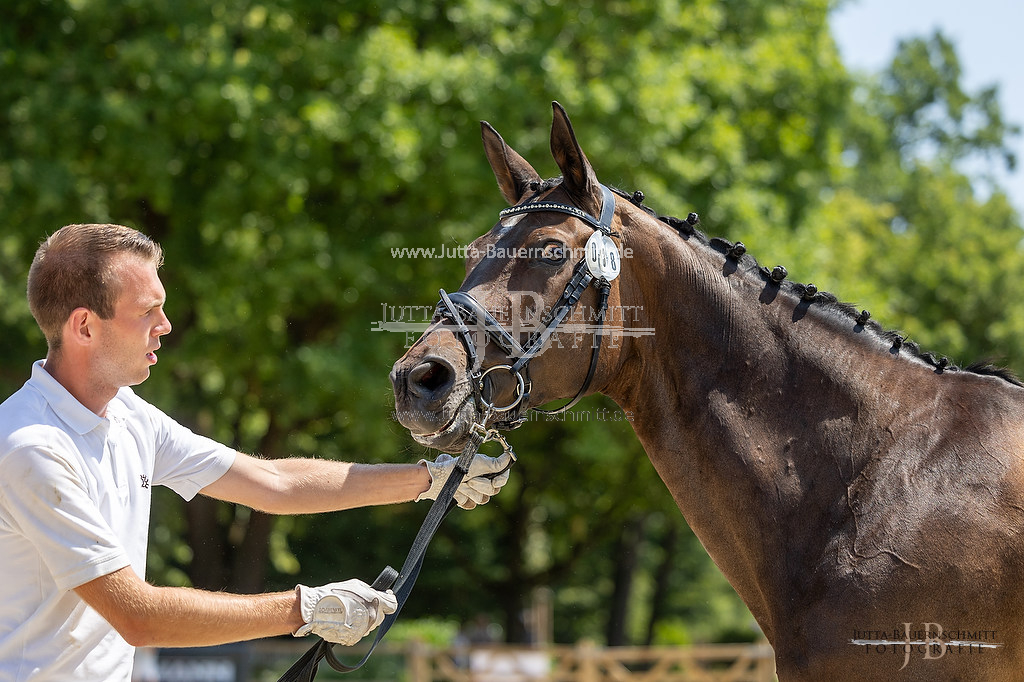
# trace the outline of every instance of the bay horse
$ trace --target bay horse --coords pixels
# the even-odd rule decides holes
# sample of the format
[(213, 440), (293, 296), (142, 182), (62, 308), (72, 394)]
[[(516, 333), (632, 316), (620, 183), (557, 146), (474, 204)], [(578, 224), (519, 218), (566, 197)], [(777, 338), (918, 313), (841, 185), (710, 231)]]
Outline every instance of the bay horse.
[[(545, 181), (487, 122), (481, 123), (484, 148), (501, 192), (512, 208), (467, 250), (466, 277), (458, 292), (444, 293), (432, 325), (395, 365), (391, 374), (399, 422), (423, 445), (455, 453), (476, 428), (508, 428), (522, 422), (525, 411), (575, 394), (601, 392), (620, 406), (689, 525), (748, 607), (774, 650), (780, 680), (1012, 680), (1024, 677), (1024, 388), (1007, 372), (985, 365), (960, 368), (925, 352), (829, 294), (786, 279), (783, 269), (762, 269), (742, 245), (705, 237), (691, 219), (658, 218), (639, 198), (602, 186), (578, 143), (566, 112), (555, 102), (550, 145), (562, 176)], [(557, 343), (558, 311), (575, 294), (583, 314), (585, 343)], [(612, 242), (621, 260), (602, 274), (575, 258), (596, 234)], [(603, 323), (606, 312), (629, 308), (628, 322), (653, 333), (635, 334)], [(500, 320), (539, 320), (533, 331), (508, 332)]]

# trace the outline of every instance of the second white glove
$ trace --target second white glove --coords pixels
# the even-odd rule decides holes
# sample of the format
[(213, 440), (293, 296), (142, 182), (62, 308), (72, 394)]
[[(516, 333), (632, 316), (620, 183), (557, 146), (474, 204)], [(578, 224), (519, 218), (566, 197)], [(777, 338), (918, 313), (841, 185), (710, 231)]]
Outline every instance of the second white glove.
[[(492, 496), (496, 495), (508, 480), (511, 455), (506, 451), (496, 459), (479, 453), (472, 459), (469, 470), (462, 482), (456, 490), (454, 497), (458, 505), (464, 509), (471, 509), (478, 505), (486, 503)], [(455, 469), (458, 458), (442, 453), (434, 462), (420, 459), (419, 463), (426, 465), (431, 477), (431, 485), (429, 489), (418, 496), (415, 501), (436, 499), (448, 478)]]
[(328, 641), (348, 646), (354, 645), (383, 621), (385, 615), (392, 613), (397, 609), (397, 599), (391, 590), (383, 592), (374, 589), (361, 580), (353, 579), (314, 588), (298, 585), (301, 615), (306, 624), (295, 631), (294, 636), (299, 637), (312, 633)]

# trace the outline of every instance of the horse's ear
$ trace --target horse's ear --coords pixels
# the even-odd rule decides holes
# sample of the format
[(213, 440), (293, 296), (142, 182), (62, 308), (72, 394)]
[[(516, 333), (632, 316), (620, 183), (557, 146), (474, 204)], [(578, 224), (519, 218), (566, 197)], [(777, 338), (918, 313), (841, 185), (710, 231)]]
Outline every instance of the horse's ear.
[(510, 205), (516, 205), (522, 198), (532, 182), (541, 182), (541, 177), (525, 159), (507, 145), (494, 128), (488, 122), (481, 122), (482, 135), (485, 152), (497, 180), (501, 192)]
[(599, 182), (593, 169), (577, 141), (567, 114), (562, 106), (557, 102), (553, 102), (553, 121), (551, 133), (551, 148), (552, 154), (562, 173), (564, 187), (579, 207), (587, 211), (592, 215), (600, 215), (603, 197)]

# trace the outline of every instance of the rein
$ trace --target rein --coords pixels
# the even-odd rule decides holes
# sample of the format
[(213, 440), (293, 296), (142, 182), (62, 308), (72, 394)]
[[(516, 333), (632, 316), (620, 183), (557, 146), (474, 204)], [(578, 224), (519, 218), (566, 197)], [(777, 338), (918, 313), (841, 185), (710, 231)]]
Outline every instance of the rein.
[[(454, 322), (455, 333), (467, 350), (468, 367), (474, 398), (498, 414), (510, 413), (506, 419), (494, 423), (498, 429), (514, 429), (524, 424), (527, 399), (532, 385), (528, 377), (528, 363), (543, 350), (550, 337), (572, 311), (587, 288), (592, 285), (598, 289), (597, 328), (587, 375), (575, 396), (567, 403), (555, 409), (531, 408), (535, 411), (550, 415), (562, 413), (574, 406), (588, 390), (596, 372), (603, 335), (611, 282), (619, 274), (620, 264), (618, 250), (611, 238), (611, 224), (615, 209), (614, 195), (608, 187), (601, 185), (603, 201), (600, 219), (575, 206), (549, 201), (531, 201), (502, 210), (499, 214), (500, 218), (539, 212), (558, 212), (580, 219), (595, 230), (585, 247), (585, 255), (575, 266), (572, 277), (553, 307), (544, 327), (531, 334), (523, 346), (470, 293), (459, 291), (450, 294), (441, 289), (436, 315), (441, 319), (448, 318)], [(505, 371), (515, 378), (516, 386), (514, 397), (506, 406), (496, 406), (484, 396), (488, 374), (497, 371)], [(508, 362), (483, 369), (469, 325), (476, 327), (505, 352)]]
[(456, 464), (437, 497), (432, 504), (414, 540), (401, 570), (397, 571), (389, 565), (383, 569), (371, 586), (377, 590), (393, 589), (397, 602), (397, 610), (384, 618), (369, 649), (359, 661), (351, 665), (345, 664), (337, 658), (333, 651), (335, 644), (321, 638), (280, 677), (278, 682), (312, 682), (322, 660), (326, 660), (333, 669), (343, 673), (355, 671), (364, 665), (398, 617), (411, 592), (420, 572), (429, 543), (445, 518), (457, 506), (454, 499), (454, 493), (465, 477), (473, 460), (482, 444), (496, 439), (511, 458), (510, 467), (517, 459), (510, 445), (497, 430), (486, 430), (483, 426), (490, 411), (485, 409), (478, 414), (468, 440)]

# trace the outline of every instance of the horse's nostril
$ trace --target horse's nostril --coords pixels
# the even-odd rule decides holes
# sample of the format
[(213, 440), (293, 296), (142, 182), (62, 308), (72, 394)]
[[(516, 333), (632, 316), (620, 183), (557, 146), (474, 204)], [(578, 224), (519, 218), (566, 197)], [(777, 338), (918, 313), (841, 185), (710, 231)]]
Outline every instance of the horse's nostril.
[(446, 373), (447, 373), (444, 367), (436, 363), (431, 362), (429, 363), (424, 363), (414, 369), (411, 378), (418, 385), (431, 390), (435, 389), (444, 382)]
[(454, 374), (450, 365), (445, 361), (438, 358), (423, 361), (410, 371), (408, 381), (410, 389), (413, 393), (424, 397), (437, 398), (446, 388), (450, 389), (454, 382), (453, 378)]

